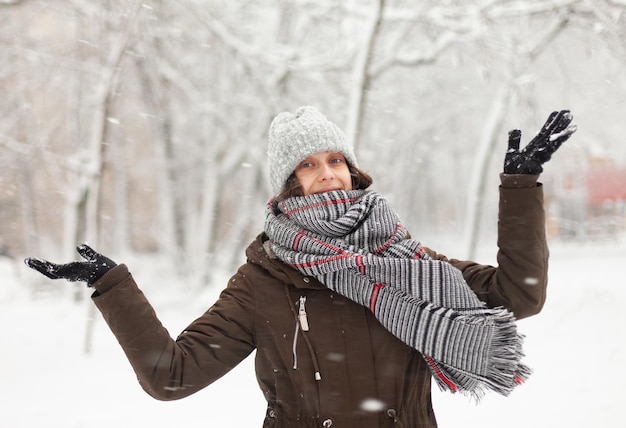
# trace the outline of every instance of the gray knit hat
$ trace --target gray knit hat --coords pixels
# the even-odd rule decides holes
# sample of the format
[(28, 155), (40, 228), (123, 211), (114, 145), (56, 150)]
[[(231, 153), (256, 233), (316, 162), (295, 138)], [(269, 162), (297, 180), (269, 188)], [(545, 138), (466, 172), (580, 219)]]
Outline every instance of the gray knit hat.
[(287, 180), (301, 161), (313, 154), (326, 151), (342, 153), (350, 165), (357, 166), (356, 157), (352, 147), (348, 145), (344, 134), (339, 127), (330, 121), (314, 107), (308, 106), (302, 106), (297, 109), (295, 113), (283, 112), (277, 115), (272, 122), (269, 129), (268, 159), (272, 189), (275, 195), (282, 192)]

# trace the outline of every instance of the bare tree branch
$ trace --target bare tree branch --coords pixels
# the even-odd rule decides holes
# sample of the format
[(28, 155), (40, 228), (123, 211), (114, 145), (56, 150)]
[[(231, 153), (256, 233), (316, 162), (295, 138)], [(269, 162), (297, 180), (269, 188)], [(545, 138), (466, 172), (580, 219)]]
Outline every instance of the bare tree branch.
[(585, 0), (560, 0), (526, 1), (518, 0), (516, 1), (505, 1), (499, 4), (494, 5), (485, 10), (487, 15), (490, 19), (503, 18), (508, 18), (520, 16), (528, 16), (547, 13), (555, 10), (566, 9), (571, 7), (584, 1)]
[(26, 0), (0, 0), (0, 7), (2, 7), (15, 6), (26, 2)]
[(556, 20), (551, 23), (551, 28), (547, 30), (541, 39), (528, 49), (524, 56), (528, 58), (530, 61), (534, 61), (556, 38), (565, 28), (569, 22), (568, 12), (566, 11)]
[(458, 35), (446, 31), (436, 40), (434, 44), (429, 47), (428, 52), (420, 51), (416, 52), (411, 55), (399, 53), (374, 67), (369, 76), (373, 79), (378, 77), (390, 68), (397, 65), (400, 66), (410, 67), (431, 64), (437, 60), (444, 51), (448, 48), (458, 39)]

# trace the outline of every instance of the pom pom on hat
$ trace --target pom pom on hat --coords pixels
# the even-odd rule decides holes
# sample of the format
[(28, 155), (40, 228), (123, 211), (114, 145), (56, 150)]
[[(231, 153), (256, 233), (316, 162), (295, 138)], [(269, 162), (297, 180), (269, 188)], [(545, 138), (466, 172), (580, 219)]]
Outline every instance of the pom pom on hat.
[(269, 132), (268, 160), (272, 190), (275, 195), (281, 193), (287, 180), (302, 160), (313, 154), (321, 152), (337, 152), (343, 154), (349, 164), (356, 167), (357, 163), (353, 148), (347, 144), (345, 135), (340, 128), (330, 121), (314, 107), (308, 106), (298, 107), (295, 113), (283, 112), (277, 115), (270, 125)]

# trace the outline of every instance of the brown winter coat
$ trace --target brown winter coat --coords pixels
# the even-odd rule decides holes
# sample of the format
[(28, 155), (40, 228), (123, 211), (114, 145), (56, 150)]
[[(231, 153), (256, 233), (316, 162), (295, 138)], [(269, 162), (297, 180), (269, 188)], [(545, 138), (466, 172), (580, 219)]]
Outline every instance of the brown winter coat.
[[(179, 399), (200, 390), (226, 373), (256, 349), (256, 377), (269, 405), (263, 427), (435, 427), (436, 423), (431, 404), (431, 380), (429, 371), (421, 355), (404, 344), (385, 330), (368, 310), (329, 290), (313, 278), (307, 277), (268, 255), (263, 245), (264, 238), (261, 234), (246, 250), (248, 260), (232, 278), (216, 303), (173, 340), (159, 322), (153, 310), (124, 265), (112, 269), (95, 286), (94, 300), (128, 357), (144, 389), (155, 398), (163, 400)], [(546, 246), (541, 185), (535, 186), (531, 187), (519, 188), (500, 187), (500, 209), (497, 268), (467, 261), (449, 260), (463, 275), (476, 294), (491, 306), (506, 306), (520, 319), (539, 312), (545, 300), (548, 251)], [(305, 308), (310, 329), (306, 333), (300, 330), (294, 338), (300, 297), (306, 297)], [(428, 250), (432, 257), (447, 260), (444, 256)], [(316, 370), (322, 375), (320, 380), (314, 379)]]

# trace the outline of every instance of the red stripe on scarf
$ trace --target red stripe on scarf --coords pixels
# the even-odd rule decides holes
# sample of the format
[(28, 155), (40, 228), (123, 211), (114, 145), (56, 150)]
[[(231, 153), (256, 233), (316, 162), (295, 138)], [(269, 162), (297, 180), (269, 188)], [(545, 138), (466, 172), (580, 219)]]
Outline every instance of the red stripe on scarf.
[(294, 239), (293, 245), (293, 249), (294, 251), (298, 251), (298, 246), (301, 239), (305, 234), (305, 230), (303, 228), (296, 236)]
[(289, 211), (285, 211), (284, 200), (283, 203), (283, 214), (289, 218), (289, 216), (296, 212), (315, 208), (320, 206), (329, 205), (334, 205), (353, 202), (359, 199), (359, 197), (355, 197), (351, 198), (337, 199), (332, 200), (319, 202), (301, 207)]
[(456, 392), (458, 389), (457, 385), (452, 382), (449, 378), (445, 376), (430, 357), (426, 355), (423, 355), (423, 356), (427, 362), (431, 367), (440, 379), (449, 387), (452, 392)]
[(304, 263), (296, 264), (291, 264), (289, 265), (295, 268), (306, 268), (314, 266), (319, 265), (337, 260), (343, 259), (351, 257), (350, 255), (338, 255), (330, 257), (329, 257), (322, 259)]
[(421, 259), (423, 256), (425, 252), (424, 248), (421, 246), (420, 246), (417, 252), (414, 257), (414, 259)]
[(369, 306), (370, 310), (374, 315), (375, 313), (375, 307), (376, 303), (379, 293), (380, 289), (385, 285), (381, 283), (378, 283), (374, 285), (374, 288), (371, 296)]
[(381, 246), (373, 251), (372, 252), (372, 253), (377, 254), (383, 251), (390, 246), (395, 239), (396, 235), (402, 230), (406, 230), (404, 226), (400, 223), (397, 223), (394, 231), (388, 240)]
[(339, 247), (330, 244), (322, 240), (314, 238), (315, 237), (310, 237), (308, 238), (322, 246), (327, 248), (339, 254), (348, 254), (344, 250)]
[(359, 271), (361, 274), (365, 274), (365, 266), (363, 262), (363, 257), (362, 255), (358, 255), (355, 257), (355, 261), (359, 269)]

